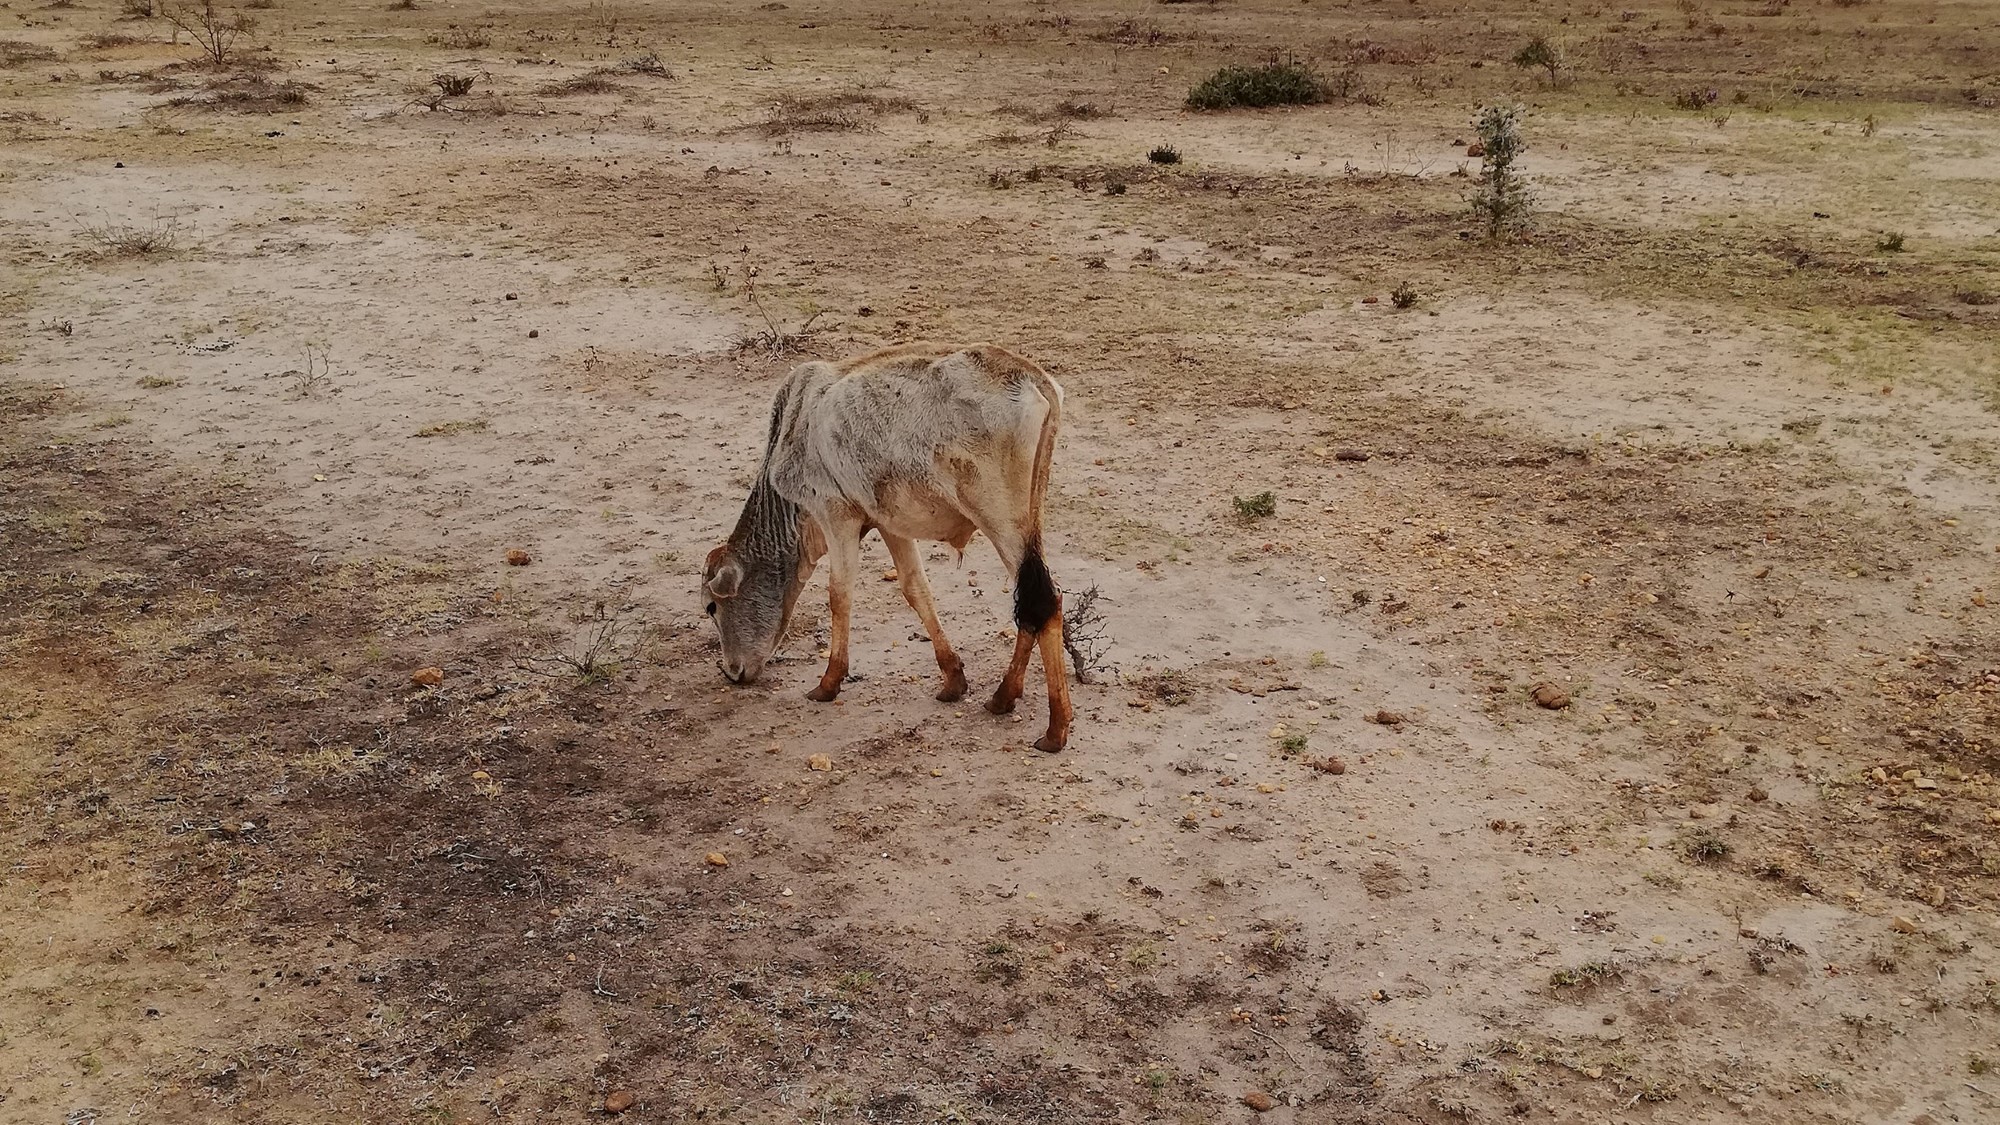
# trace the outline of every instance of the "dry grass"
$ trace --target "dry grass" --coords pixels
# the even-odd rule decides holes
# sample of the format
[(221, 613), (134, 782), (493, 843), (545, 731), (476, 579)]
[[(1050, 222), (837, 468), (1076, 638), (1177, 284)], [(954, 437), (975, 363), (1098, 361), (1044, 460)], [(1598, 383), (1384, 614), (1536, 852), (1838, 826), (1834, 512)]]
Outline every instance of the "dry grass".
[(824, 95), (782, 95), (772, 100), (765, 120), (752, 127), (768, 136), (781, 136), (795, 133), (851, 131), (864, 128), (868, 117), (915, 110), (916, 104), (906, 97), (877, 94), (862, 89)]
[(612, 69), (597, 69), (556, 80), (537, 87), (535, 93), (544, 96), (558, 97), (624, 93), (626, 88), (611, 79)]
[(0, 40), (0, 68), (18, 67), (35, 63), (55, 61), (59, 56), (55, 50), (44, 45), (15, 40)]
[(170, 106), (242, 113), (276, 113), (309, 104), (311, 86), (291, 80), (276, 83), (259, 74), (239, 73), (229, 77), (211, 80), (200, 91), (171, 98), (166, 104)]

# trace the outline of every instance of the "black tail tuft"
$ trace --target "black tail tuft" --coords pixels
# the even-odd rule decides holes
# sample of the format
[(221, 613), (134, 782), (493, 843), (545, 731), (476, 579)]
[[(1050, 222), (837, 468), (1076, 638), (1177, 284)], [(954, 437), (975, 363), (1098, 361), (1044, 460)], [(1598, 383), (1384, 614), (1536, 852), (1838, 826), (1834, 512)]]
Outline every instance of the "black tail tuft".
[(1043, 560), (1039, 545), (1030, 545), (1015, 578), (1015, 604), (1014, 615), (1017, 626), (1027, 633), (1039, 633), (1060, 611), (1060, 600), (1051, 576)]

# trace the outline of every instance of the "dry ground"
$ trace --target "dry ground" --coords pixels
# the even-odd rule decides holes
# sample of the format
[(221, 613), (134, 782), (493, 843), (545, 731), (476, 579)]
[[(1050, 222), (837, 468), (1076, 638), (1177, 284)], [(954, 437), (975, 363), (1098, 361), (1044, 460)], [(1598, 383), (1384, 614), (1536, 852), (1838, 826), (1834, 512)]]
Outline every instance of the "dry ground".
[[(2000, 1121), (2000, 553), (2000, 13), (1980, 0), (1045, 3), (268, 3), (224, 70), (198, 65), (186, 36), (104, 0), (0, 8), (0, 895), (0, 1120), (26, 1122), (576, 1121), (606, 1114), (656, 1122), (1527, 1121)], [(823, 614), (815, 607), (765, 684), (726, 689), (693, 591), (701, 554), (735, 519), (774, 382), (793, 361), (919, 337), (1006, 342), (1051, 366), (1070, 393), (1049, 523), (1061, 583), (1101, 591), (1111, 647), (1064, 755), (1026, 751), (1037, 724), (931, 702), (929, 649), (889, 583), (863, 591), (854, 681), (838, 706), (804, 702)], [(1488, 245), (1465, 216), (1467, 119), (1483, 101), (1523, 100), (1539, 211), (1520, 237)], [(1347, 77), (1352, 99), (1284, 111), (1188, 114), (1179, 101), (1210, 68), (1277, 51)], [(976, 690), (1007, 652), (1005, 583), (982, 546), (931, 573)], [(1553, 86), (1506, 60), (1538, 32), (1569, 60)], [(1276, 514), (1243, 518), (1233, 502), (1269, 490)]]

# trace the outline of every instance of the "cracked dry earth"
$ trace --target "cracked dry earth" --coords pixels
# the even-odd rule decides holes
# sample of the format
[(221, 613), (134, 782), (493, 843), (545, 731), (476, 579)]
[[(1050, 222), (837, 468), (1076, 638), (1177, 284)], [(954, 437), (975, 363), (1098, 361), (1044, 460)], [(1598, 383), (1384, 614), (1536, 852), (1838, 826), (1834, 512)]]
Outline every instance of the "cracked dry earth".
[[(218, 83), (161, 24), (88, 0), (9, 12), (0, 59), (0, 314), (0, 889), (0, 1120), (25, 1121), (1459, 1122), (1980, 1122), (2000, 1117), (2000, 939), (1992, 921), (2000, 859), (2000, 316), (1969, 297), (2000, 286), (1993, 20), (1975, 4), (1792, 4), (1763, 15), (1660, 3), (1570, 13), (1570, 84), (1540, 87), (1493, 45), (1551, 29), (1536, 5), (1131, 4), (284, 4), (261, 12), (238, 78)], [(1105, 649), (1065, 754), (1034, 754), (1039, 685), (1014, 719), (933, 701), (930, 649), (891, 581), (859, 591), (853, 679), (834, 706), (804, 701), (825, 631), (818, 584), (780, 664), (751, 689), (723, 683), (695, 590), (702, 553), (735, 521), (775, 382), (792, 363), (915, 338), (995, 340), (1044, 362), (1070, 396), (1047, 519), (1057, 580), (1098, 594)], [(1463, 238), (1467, 106), (1524, 99), (1540, 211), (1513, 241)], [(1215, 66), (1290, 48), (1381, 96), (1257, 113), (1187, 114), (1186, 86)], [(978, 692), (1009, 651), (1006, 577), (982, 543), (929, 555), (941, 613)], [(476, 75), (463, 98), (422, 95), (441, 70)], [(1696, 84), (1722, 90), (1705, 116), (1669, 102)]]

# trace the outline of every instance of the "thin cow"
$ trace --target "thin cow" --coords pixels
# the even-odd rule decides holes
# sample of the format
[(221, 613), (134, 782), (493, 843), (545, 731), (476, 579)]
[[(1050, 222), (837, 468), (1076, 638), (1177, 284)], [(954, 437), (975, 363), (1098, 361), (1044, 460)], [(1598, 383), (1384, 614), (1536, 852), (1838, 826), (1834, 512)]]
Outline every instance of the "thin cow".
[(821, 703), (835, 699), (848, 672), (849, 614), (863, 535), (877, 529), (891, 553), (904, 594), (930, 636), (944, 681), (937, 699), (955, 701), (967, 690), (963, 667), (939, 624), (915, 541), (942, 541), (961, 552), (976, 531), (991, 540), (1014, 583), (1015, 647), (1009, 667), (986, 709), (995, 714), (1010, 713), (1023, 690), (1027, 664), (1038, 644), (1049, 695), (1049, 724), (1035, 747), (1053, 754), (1067, 743), (1072, 714), (1066, 678), (1060, 597), (1042, 554), (1041, 516), (1063, 401), (1062, 388), (1039, 366), (1001, 347), (981, 344), (962, 347), (910, 344), (834, 363), (812, 361), (794, 368), (774, 398), (764, 460), (733, 533), (707, 557), (703, 578), (721, 643), (721, 669), (733, 683), (753, 682), (786, 634), (798, 596), (822, 557), (828, 561), (831, 641), (826, 672), (808, 697)]

